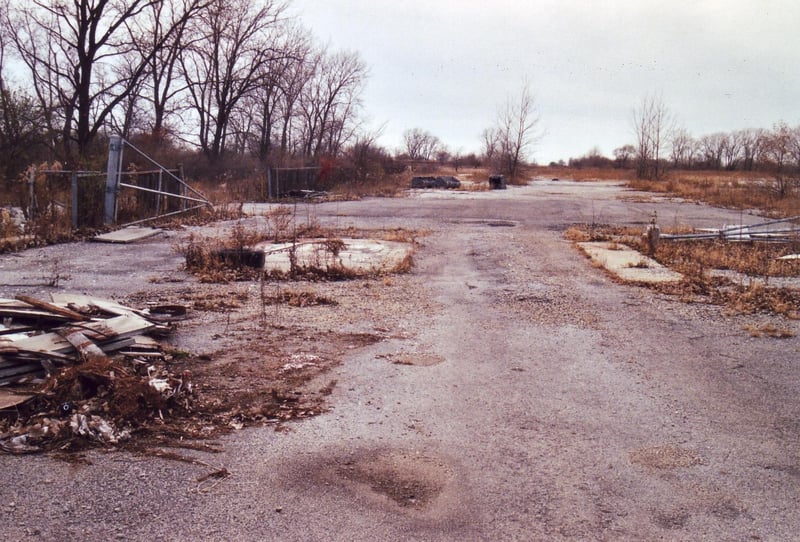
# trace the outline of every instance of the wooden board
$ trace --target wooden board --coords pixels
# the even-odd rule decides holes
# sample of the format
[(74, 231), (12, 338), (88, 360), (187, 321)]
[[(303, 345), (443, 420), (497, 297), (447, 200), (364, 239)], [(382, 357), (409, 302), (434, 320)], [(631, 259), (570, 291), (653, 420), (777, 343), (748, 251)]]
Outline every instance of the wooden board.
[(127, 314), (137, 314), (140, 312), (111, 300), (80, 294), (53, 293), (50, 295), (53, 304), (67, 308), (71, 306), (74, 307), (89, 308), (93, 307), (107, 313), (120, 316)]
[(92, 240), (99, 242), (114, 243), (120, 243), (124, 244), (131, 243), (138, 241), (160, 234), (163, 230), (155, 228), (139, 227), (127, 227), (115, 231), (95, 236)]
[[(143, 333), (155, 327), (152, 323), (133, 314), (127, 314), (106, 320), (96, 321), (87, 323), (79, 327), (85, 335), (94, 341), (101, 343), (105, 340), (119, 339)], [(74, 347), (66, 340), (56, 333), (47, 333), (14, 341), (10, 345), (22, 352), (63, 353), (74, 352)]]
[(68, 341), (79, 353), (84, 362), (88, 362), (102, 360), (106, 359), (106, 355), (98, 346), (84, 335), (81, 331), (71, 328), (61, 333), (62, 338)]
[(39, 309), (51, 312), (75, 321), (87, 321), (89, 318), (72, 310), (54, 305), (54, 304), (39, 300), (29, 296), (21, 295), (17, 295), (16, 299)]
[(19, 405), (32, 398), (35, 395), (25, 394), (18, 394), (8, 390), (4, 390), (0, 389), (0, 409), (7, 409)]
[(6, 299), (0, 299), (0, 316), (5, 317), (24, 319), (30, 320), (33, 319), (41, 319), (57, 321), (66, 321), (70, 320), (66, 316), (48, 311), (36, 308), (28, 304), (18, 300)]

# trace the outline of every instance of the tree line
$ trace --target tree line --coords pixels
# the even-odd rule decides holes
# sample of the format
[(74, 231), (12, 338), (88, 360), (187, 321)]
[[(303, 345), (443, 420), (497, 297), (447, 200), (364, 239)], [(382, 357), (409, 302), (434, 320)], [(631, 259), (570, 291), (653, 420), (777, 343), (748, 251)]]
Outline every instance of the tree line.
[(540, 119), (538, 107), (529, 85), (525, 83), (517, 95), (509, 95), (499, 107), (492, 125), (484, 129), (481, 134), (482, 146), (482, 154), (479, 156), (474, 153), (463, 155), (459, 153), (451, 154), (439, 138), (427, 131), (417, 128), (406, 130), (403, 135), (404, 148), (397, 158), (414, 160), (448, 162), (455, 166), (456, 170), (463, 164), (472, 166), (485, 165), (495, 172), (506, 174), (512, 179), (518, 176), (522, 167), (527, 164), (535, 145), (543, 135), (539, 127)]
[[(620, 167), (634, 167), (639, 178), (658, 179), (669, 169), (688, 169), (746, 171), (757, 171), (767, 173), (779, 180), (800, 178), (800, 125), (791, 126), (784, 122), (777, 123), (771, 129), (753, 128), (715, 133), (694, 137), (675, 121), (674, 117), (660, 97), (648, 96), (633, 110), (632, 125), (636, 140), (635, 144), (624, 145), (614, 150), (614, 164)], [(598, 161), (596, 153), (583, 157), (589, 161)]]
[[(55, 158), (71, 167), (85, 167), (104, 154), (106, 137), (114, 132), (128, 139), (142, 137), (155, 145), (176, 147), (187, 143), (199, 149), (210, 165), (222, 164), (228, 156), (252, 155), (264, 164), (337, 155), (361, 138), (362, 119), (361, 94), (369, 71), (358, 53), (331, 50), (316, 43), (312, 35), (289, 12), (289, 3), (275, 0), (0, 0), (0, 152), (7, 157), (2, 174), (11, 179), (28, 163), (44, 156)], [(8, 72), (11, 61), (16, 68), (12, 78)]]

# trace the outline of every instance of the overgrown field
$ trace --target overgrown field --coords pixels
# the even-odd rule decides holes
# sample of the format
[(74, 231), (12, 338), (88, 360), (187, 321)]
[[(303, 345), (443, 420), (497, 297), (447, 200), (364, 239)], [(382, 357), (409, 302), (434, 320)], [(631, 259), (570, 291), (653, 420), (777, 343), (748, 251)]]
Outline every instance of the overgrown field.
[(630, 180), (627, 185), (634, 189), (673, 195), (689, 200), (704, 202), (714, 206), (737, 209), (756, 209), (766, 216), (781, 217), (790, 217), (800, 215), (800, 188), (796, 180), (766, 176), (762, 173), (755, 172), (691, 171), (673, 171), (664, 180)]

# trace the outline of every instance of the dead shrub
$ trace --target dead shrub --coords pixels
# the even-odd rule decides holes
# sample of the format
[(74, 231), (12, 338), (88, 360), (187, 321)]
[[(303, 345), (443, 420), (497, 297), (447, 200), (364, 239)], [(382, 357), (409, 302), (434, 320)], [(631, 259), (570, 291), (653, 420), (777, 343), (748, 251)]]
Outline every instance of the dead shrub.
[(186, 270), (195, 275), (204, 283), (224, 283), (242, 280), (257, 280), (261, 273), (261, 269), (248, 265), (248, 254), (243, 243), (243, 239), (234, 237), (227, 239), (197, 237), (191, 234), (186, 242), (175, 247), (178, 252), (184, 256)]
[(391, 268), (387, 273), (394, 274), (405, 274), (410, 273), (413, 269), (414, 265), (413, 252), (410, 252), (400, 261)]
[(785, 315), (790, 318), (797, 318), (797, 308), (800, 304), (800, 292), (783, 288), (768, 287), (758, 284), (752, 284), (747, 287), (737, 287), (715, 291), (713, 296), (728, 307), (732, 312), (743, 314), (770, 313)]
[(747, 325), (742, 328), (749, 332), (752, 337), (757, 338), (765, 336), (773, 338), (779, 338), (781, 339), (794, 337), (796, 334), (792, 331), (786, 328), (780, 328), (771, 323), (767, 323), (758, 326), (756, 325)]
[(800, 205), (800, 193), (795, 190), (787, 190), (776, 189), (775, 179), (752, 172), (718, 171), (676, 171), (670, 173), (666, 179), (657, 181), (637, 180), (629, 180), (628, 185), (632, 189), (668, 194), (694, 201), (700, 201), (716, 206), (735, 209), (758, 209), (770, 216), (779, 217), (795, 216)]
[(262, 303), (269, 305), (278, 305), (285, 304), (294, 307), (304, 307), (324, 305), (336, 305), (339, 303), (327, 297), (318, 295), (313, 292), (307, 291), (298, 291), (288, 290), (269, 295), (262, 295)]
[[(769, 278), (774, 277), (800, 277), (800, 260), (777, 260), (781, 256), (800, 252), (800, 246), (796, 243), (729, 242), (718, 240), (687, 240), (678, 242), (661, 241), (653, 257), (661, 264), (684, 275), (684, 279), (677, 283), (658, 284), (650, 287), (667, 294), (679, 296), (683, 302), (693, 302), (701, 299), (724, 306), (733, 313), (745, 314), (762, 313), (780, 314), (788, 318), (799, 318), (800, 292), (792, 289), (769, 286)], [(640, 230), (633, 228), (622, 228), (583, 226), (570, 227), (564, 235), (577, 242), (585, 240), (598, 241), (622, 242), (644, 253), (647, 249)], [(759, 280), (751, 280), (744, 284), (735, 284), (728, 278), (709, 275), (712, 269), (730, 270)], [(639, 267), (645, 264), (635, 264)]]
[(770, 277), (800, 276), (800, 260), (778, 260), (777, 258), (800, 251), (800, 247), (795, 243), (779, 243), (733, 242), (717, 240), (687, 240), (678, 242), (661, 241), (654, 256), (659, 262), (684, 273), (697, 274), (696, 269), (716, 269), (731, 270), (751, 276)]

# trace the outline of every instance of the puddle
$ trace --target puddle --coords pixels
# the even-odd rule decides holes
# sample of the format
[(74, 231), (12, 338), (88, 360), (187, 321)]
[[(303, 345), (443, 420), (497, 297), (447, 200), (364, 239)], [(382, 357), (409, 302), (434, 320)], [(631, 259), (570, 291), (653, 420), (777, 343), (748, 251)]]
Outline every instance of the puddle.
[(456, 220), (450, 221), (450, 223), (493, 227), (515, 227), (519, 224), (514, 221), (498, 219), (482, 220), (476, 220)]

